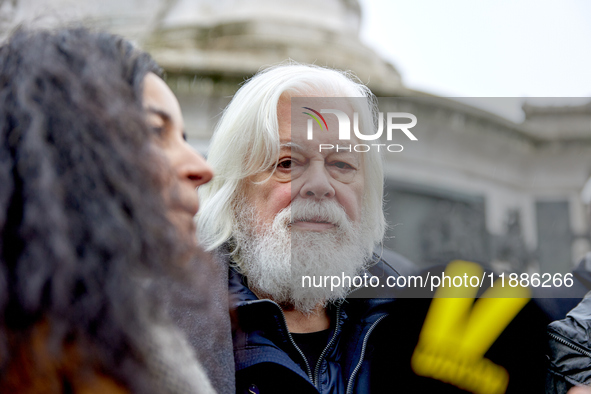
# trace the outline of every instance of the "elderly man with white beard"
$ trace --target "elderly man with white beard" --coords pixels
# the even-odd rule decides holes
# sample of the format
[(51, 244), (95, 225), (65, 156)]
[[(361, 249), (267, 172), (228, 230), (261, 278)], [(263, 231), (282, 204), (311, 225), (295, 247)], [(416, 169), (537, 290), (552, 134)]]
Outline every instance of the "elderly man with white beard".
[[(203, 206), (198, 220), (200, 238), (209, 250), (217, 250), (220, 257), (230, 260), (230, 291), (233, 296), (235, 312), (234, 349), (236, 365), (237, 392), (242, 393), (330, 393), (369, 392), (372, 360), (367, 349), (374, 345), (371, 334), (387, 314), (389, 300), (345, 299), (355, 289), (343, 280), (340, 286), (303, 286), (303, 278), (371, 276), (372, 270), (380, 275), (397, 275), (396, 271), (371, 252), (382, 239), (386, 225), (382, 208), (383, 188), (383, 172), (380, 154), (375, 149), (360, 154), (350, 149), (327, 149), (331, 145), (352, 145), (359, 140), (339, 141), (334, 131), (339, 129), (336, 115), (322, 115), (312, 107), (338, 109), (344, 113), (358, 112), (358, 128), (374, 129), (375, 100), (368, 88), (346, 73), (320, 67), (291, 64), (274, 67), (256, 75), (239, 90), (225, 111), (211, 141), (208, 159), (216, 175), (212, 182), (199, 190)], [(325, 123), (311, 135), (307, 121), (312, 118)]]

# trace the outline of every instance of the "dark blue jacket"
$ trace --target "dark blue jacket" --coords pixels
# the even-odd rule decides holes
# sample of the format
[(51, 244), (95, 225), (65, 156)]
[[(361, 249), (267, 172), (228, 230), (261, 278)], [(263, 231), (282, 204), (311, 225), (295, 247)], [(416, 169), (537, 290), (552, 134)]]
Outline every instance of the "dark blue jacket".
[[(233, 334), (236, 372), (237, 393), (253, 393), (257, 394), (272, 393), (370, 393), (372, 363), (377, 360), (372, 359), (373, 350), (379, 347), (379, 341), (372, 334), (389, 313), (393, 299), (383, 298), (348, 298), (345, 302), (330, 306), (332, 333), (328, 344), (324, 350), (316, 366), (310, 366), (288, 332), (283, 312), (277, 304), (270, 300), (260, 300), (248, 289), (245, 277), (230, 268), (230, 292), (234, 300), (235, 309)], [(385, 276), (398, 276), (398, 272), (382, 260), (374, 256), (375, 264), (369, 271), (370, 275)], [(363, 290), (354, 295), (359, 296)]]

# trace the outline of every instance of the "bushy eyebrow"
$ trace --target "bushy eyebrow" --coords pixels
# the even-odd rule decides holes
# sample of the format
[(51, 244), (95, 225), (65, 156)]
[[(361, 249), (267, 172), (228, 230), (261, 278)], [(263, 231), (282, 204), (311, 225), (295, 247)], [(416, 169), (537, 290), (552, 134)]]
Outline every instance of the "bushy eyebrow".
[(285, 142), (287, 143), (280, 144), (280, 149), (289, 149), (301, 152), (305, 151), (305, 149), (299, 145), (295, 143), (291, 142)]

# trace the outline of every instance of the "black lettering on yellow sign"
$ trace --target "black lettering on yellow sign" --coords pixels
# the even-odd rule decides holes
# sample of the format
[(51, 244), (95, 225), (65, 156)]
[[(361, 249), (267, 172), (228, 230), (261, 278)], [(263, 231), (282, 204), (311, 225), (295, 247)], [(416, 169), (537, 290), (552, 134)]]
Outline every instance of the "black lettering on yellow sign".
[[(475, 304), (474, 300), (479, 288), (470, 286), (456, 287), (442, 287), (438, 288), (432, 301), (420, 334), (419, 341), (411, 360), (411, 366), (417, 375), (429, 377), (454, 385), (464, 390), (479, 394), (501, 394), (505, 392), (509, 381), (509, 375), (504, 368), (485, 358), (484, 355), (503, 331), (530, 299), (531, 293), (529, 289), (521, 286), (503, 288), (499, 282), (495, 282)], [(483, 270), (478, 264), (462, 261), (455, 261), (446, 266), (445, 275), (453, 277), (466, 275), (482, 277)]]

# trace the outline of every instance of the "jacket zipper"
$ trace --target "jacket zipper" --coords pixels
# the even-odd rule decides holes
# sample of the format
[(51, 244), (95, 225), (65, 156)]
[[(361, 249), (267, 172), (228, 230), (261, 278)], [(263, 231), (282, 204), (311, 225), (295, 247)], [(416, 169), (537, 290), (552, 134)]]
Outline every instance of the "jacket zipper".
[[(334, 334), (328, 344), (324, 349), (319, 358), (315, 370), (316, 380), (314, 380), (310, 367), (304, 354), (294, 341), (287, 327), (287, 322), (282, 309), (277, 303), (268, 299), (267, 300), (277, 306), (282, 316), (285, 330), (287, 332), (289, 340), (300, 355), (305, 363), (307, 375), (315, 387), (320, 391), (317, 385), (319, 378), (319, 371), (321, 362), (324, 357), (327, 350), (332, 344), (337, 336), (337, 331), (340, 320), (340, 309), (342, 304), (337, 304), (337, 317)], [(374, 322), (366, 334), (363, 343), (360, 361), (354, 370), (349, 380), (349, 384), (347, 390), (347, 394), (350, 394), (349, 387), (360, 367), (364, 356), (367, 340), (369, 336), (377, 324), (387, 316), (385, 315), (379, 318), (376, 322)], [(349, 294), (350, 294), (360, 289), (361, 288), (354, 288)]]
[(340, 312), (341, 306), (340, 302), (337, 306), (336, 314), (337, 318), (335, 326), (335, 330), (331, 339), (327, 345), (322, 352), (317, 362), (315, 369), (315, 376), (316, 380), (313, 381), (314, 386), (319, 389), (318, 385), (319, 379), (319, 372), (321, 363), (327, 351), (332, 345), (337, 336), (338, 332), (339, 325), (340, 319)]
[(310, 367), (304, 354), (294, 341), (292, 336), (287, 327), (286, 319), (282, 309), (278, 304), (271, 300), (268, 300), (277, 306), (281, 312), (285, 328), (291, 343), (301, 356), (305, 364), (307, 372), (308, 377), (315, 387), (319, 390), (317, 383), (319, 379), (319, 371), (321, 362), (330, 346), (332, 345), (337, 336), (338, 332), (337, 332), (340, 320), (340, 314), (341, 304), (337, 305), (337, 318), (335, 326), (335, 331), (331, 339), (327, 345), (324, 349), (319, 358), (315, 370), (316, 380), (314, 380)]
[(369, 329), (364, 338), (360, 357), (359, 361), (352, 373), (349, 379), (347, 386), (346, 394), (351, 394), (353, 389), (353, 383), (355, 379), (356, 375), (361, 367), (364, 357), (368, 340), (370, 335), (380, 321), (382, 321), (387, 315), (383, 315), (375, 321)]
[(305, 364), (306, 368), (306, 373), (312, 383), (313, 379), (311, 370), (306, 358), (304, 354), (294, 341), (292, 336), (287, 327), (287, 324), (285, 316), (282, 309), (281, 308), (277, 303), (271, 300), (266, 300), (276, 305), (280, 311), (281, 315), (283, 319), (284, 327), (290, 341), (294, 347), (298, 352), (301, 356)]
[(564, 345), (588, 357), (591, 357), (591, 352), (588, 350), (578, 345), (573, 343), (565, 338), (556, 334), (549, 332), (548, 331), (548, 335), (555, 340)]
[[(340, 311), (342, 303), (337, 304), (337, 310), (336, 312), (337, 318), (335, 326), (335, 331), (331, 339), (321, 354), (317, 362), (315, 369), (315, 378), (317, 379), (312, 381), (315, 387), (320, 391), (319, 385), (319, 372), (321, 363), (327, 351), (332, 345), (338, 334), (337, 330), (339, 326), (340, 320)], [(366, 335), (366, 338), (373, 329), (373, 326), (379, 322), (384, 316), (380, 317), (370, 329)], [(348, 295), (349, 295), (356, 291), (360, 289), (361, 288), (355, 288), (350, 291)], [(363, 359), (363, 354), (365, 350), (365, 341), (362, 350), (362, 357)], [(355, 370), (352, 375), (356, 373)]]

